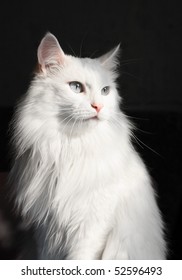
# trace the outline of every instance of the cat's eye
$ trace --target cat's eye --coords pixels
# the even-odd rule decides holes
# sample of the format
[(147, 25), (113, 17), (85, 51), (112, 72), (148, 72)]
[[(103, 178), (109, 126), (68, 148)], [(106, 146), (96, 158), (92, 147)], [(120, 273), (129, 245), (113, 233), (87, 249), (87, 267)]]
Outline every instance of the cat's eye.
[(69, 85), (72, 91), (76, 93), (80, 93), (84, 91), (84, 87), (83, 86), (80, 82), (74, 81), (72, 82), (70, 82)]
[(106, 96), (107, 95), (108, 95), (110, 91), (110, 87), (108, 86), (104, 87), (101, 91), (101, 94)]

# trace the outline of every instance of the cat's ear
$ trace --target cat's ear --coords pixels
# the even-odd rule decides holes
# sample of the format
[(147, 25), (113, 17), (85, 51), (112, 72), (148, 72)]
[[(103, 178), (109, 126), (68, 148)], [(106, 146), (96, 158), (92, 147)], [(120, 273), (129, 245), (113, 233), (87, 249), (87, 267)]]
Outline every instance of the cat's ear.
[(60, 46), (58, 41), (54, 35), (48, 32), (45, 36), (40, 43), (37, 53), (38, 58), (38, 62), (40, 66), (42, 71), (44, 72), (46, 71), (46, 67), (49, 66), (56, 64), (60, 64), (59, 65), (63, 64), (65, 59), (65, 55), (63, 51)]
[(103, 66), (109, 70), (115, 70), (117, 67), (119, 63), (120, 46), (120, 44), (113, 49), (107, 53), (98, 58), (98, 59)]

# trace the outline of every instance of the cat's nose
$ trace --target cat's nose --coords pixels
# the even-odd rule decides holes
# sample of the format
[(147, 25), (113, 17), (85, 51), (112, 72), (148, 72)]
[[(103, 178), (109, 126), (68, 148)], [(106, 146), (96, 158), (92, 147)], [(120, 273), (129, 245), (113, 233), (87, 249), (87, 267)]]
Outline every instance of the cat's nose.
[(98, 114), (100, 111), (103, 107), (103, 105), (102, 104), (94, 103), (90, 105), (97, 111)]

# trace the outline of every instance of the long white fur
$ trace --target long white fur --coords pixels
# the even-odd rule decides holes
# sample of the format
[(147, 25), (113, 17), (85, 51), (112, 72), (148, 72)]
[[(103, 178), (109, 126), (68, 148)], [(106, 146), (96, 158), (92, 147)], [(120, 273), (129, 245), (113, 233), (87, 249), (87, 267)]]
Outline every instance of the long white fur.
[[(11, 172), (11, 177), (16, 187), (16, 202), (26, 223), (36, 225), (36, 234), (39, 247), (39, 258), (48, 259), (166, 259), (166, 244), (164, 239), (162, 219), (156, 201), (150, 178), (143, 162), (131, 144), (131, 126), (124, 114), (119, 109), (120, 98), (118, 94), (115, 81), (117, 76), (116, 67), (118, 48), (99, 59), (79, 58), (65, 55), (56, 38), (49, 32), (43, 39), (38, 50), (38, 59), (41, 70), (36, 74), (26, 95), (17, 108), (13, 124), (13, 138), (16, 154), (14, 165)], [(79, 81), (85, 86), (85, 92), (77, 94), (71, 90), (69, 85), (70, 81)], [(106, 86), (110, 86), (110, 93), (106, 96), (101, 95), (101, 89)], [(100, 104), (104, 106), (97, 115), (96, 110), (90, 105), (94, 103)]]

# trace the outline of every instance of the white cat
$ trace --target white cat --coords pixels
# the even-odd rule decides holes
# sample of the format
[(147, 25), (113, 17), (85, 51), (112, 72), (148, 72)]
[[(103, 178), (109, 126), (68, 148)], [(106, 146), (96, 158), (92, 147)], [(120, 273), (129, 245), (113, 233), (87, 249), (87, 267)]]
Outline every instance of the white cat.
[(143, 162), (131, 144), (131, 126), (124, 114), (119, 109), (120, 98), (117, 91), (116, 80), (119, 47), (97, 59), (79, 58), (64, 54), (57, 40), (51, 33), (47, 33), (39, 45), (38, 54), (39, 70), (36, 74), (26, 95), (17, 108), (13, 124), (13, 139), (16, 152), (15, 162), (11, 172), (11, 176), (16, 187), (16, 202), (21, 211), (22, 215), (27, 223), (36, 225), (39, 255), (39, 259), (166, 259), (166, 245), (163, 232), (163, 224), (159, 210), (156, 203), (155, 193), (152, 187), (150, 178)]

